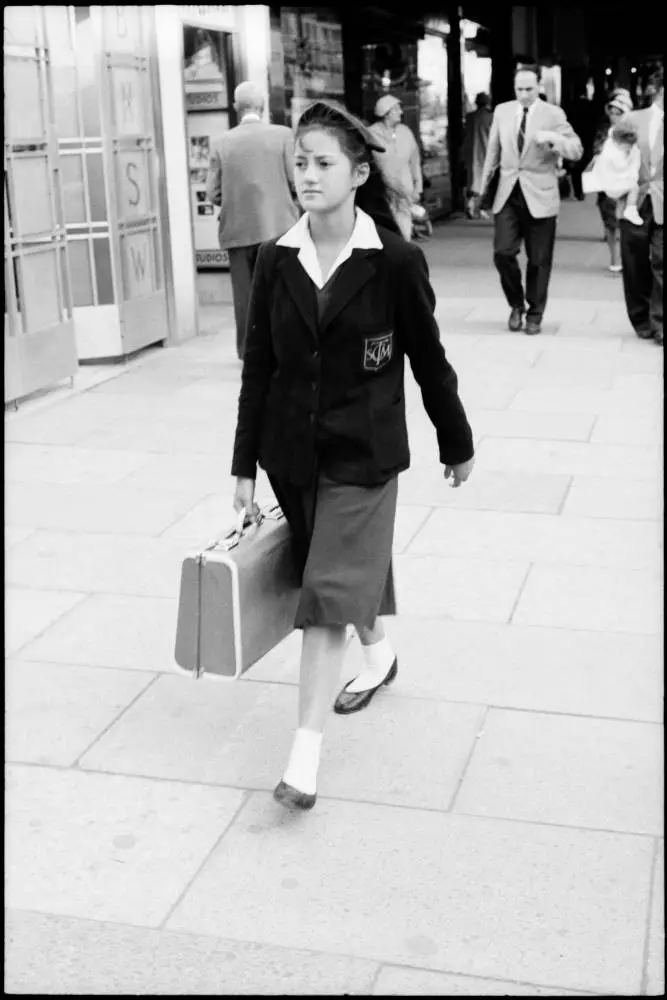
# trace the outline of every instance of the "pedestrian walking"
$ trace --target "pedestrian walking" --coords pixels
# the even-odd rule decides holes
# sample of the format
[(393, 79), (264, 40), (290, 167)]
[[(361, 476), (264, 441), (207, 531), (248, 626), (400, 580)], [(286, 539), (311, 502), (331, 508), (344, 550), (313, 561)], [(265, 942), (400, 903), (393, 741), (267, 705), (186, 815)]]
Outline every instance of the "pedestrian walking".
[[(618, 90), (613, 92), (605, 108), (605, 116), (597, 130), (593, 144), (592, 159), (585, 169), (587, 175), (591, 172), (592, 166), (600, 155), (605, 144), (610, 137), (613, 127), (620, 122), (622, 118), (632, 110), (633, 106), (628, 91)], [(596, 200), (610, 254), (609, 270), (614, 273), (620, 273), (622, 269), (619, 258), (620, 222), (619, 206), (616, 200), (608, 195), (603, 188), (599, 188)], [(591, 178), (586, 176), (587, 187), (592, 191), (589, 186)]]
[(661, 68), (652, 77), (650, 83), (654, 91), (653, 104), (648, 108), (632, 112), (623, 121), (637, 129), (640, 156), (639, 187), (637, 206), (642, 225), (635, 225), (631, 219), (623, 218), (620, 224), (621, 252), (625, 301), (629, 319), (638, 337), (642, 339), (652, 339), (659, 344), (663, 343), (663, 221), (664, 203), (664, 76)]
[(374, 112), (378, 121), (372, 125), (371, 129), (383, 151), (376, 150), (375, 155), (378, 165), (391, 191), (391, 205), (401, 233), (407, 241), (411, 239), (413, 224), (412, 207), (420, 201), (423, 189), (423, 182), (418, 144), (411, 129), (401, 122), (402, 106), (398, 98), (386, 94), (377, 101)]
[(207, 198), (221, 209), (219, 219), (219, 242), (221, 249), (228, 250), (234, 307), (238, 357), (242, 359), (244, 351), (247, 311), (253, 272), (260, 243), (283, 234), (294, 223), (300, 214), (295, 197), (293, 173), (293, 135), (289, 128), (262, 122), (264, 100), (261, 90), (251, 82), (242, 82), (235, 90), (234, 106), (239, 117), (239, 124), (222, 135), (212, 146), (207, 184)]
[[(540, 334), (542, 317), (546, 306), (556, 232), (556, 221), (560, 204), (558, 172), (562, 159), (577, 161), (583, 153), (581, 142), (560, 107), (539, 100), (539, 69), (522, 66), (515, 73), (516, 100), (499, 104), (494, 113), (482, 183), (482, 197), (496, 176), (498, 183), (492, 209), (494, 216), (494, 260), (511, 312), (508, 325), (511, 331), (521, 330), (526, 312), (526, 334)], [(528, 259), (525, 293), (517, 258), (523, 241)]]
[[(307, 809), (314, 805), (322, 734), (328, 713), (350, 714), (366, 707), (381, 687), (394, 681), (399, 666), (379, 616), (396, 613), (391, 554), (397, 498), (397, 475), (410, 466), (404, 392), (404, 360), (407, 355), (437, 437), (444, 477), (457, 487), (468, 478), (473, 466), (473, 436), (458, 394), (456, 374), (445, 356), (434, 315), (435, 299), (422, 250), (400, 237), (384, 179), (372, 156), (380, 151), (377, 136), (358, 119), (331, 102), (317, 101), (303, 112), (296, 133), (295, 179), (304, 215), (284, 236), (260, 248), (252, 294), (232, 468), (237, 480), (233, 506), (255, 514), (254, 493), (257, 465), (263, 466), (291, 529), (294, 551), (303, 582), (294, 627), (303, 630), (298, 724), (288, 763), (273, 796), (287, 807)], [(362, 645), (365, 667), (337, 696), (348, 625), (355, 627)]]
[(463, 149), (467, 186), (467, 200), (466, 213), (470, 219), (479, 217), (479, 210), (476, 201), (482, 190), (481, 185), (489, 135), (493, 118), (493, 113), (490, 107), (490, 100), (488, 94), (481, 92), (475, 98), (476, 110), (466, 116)]

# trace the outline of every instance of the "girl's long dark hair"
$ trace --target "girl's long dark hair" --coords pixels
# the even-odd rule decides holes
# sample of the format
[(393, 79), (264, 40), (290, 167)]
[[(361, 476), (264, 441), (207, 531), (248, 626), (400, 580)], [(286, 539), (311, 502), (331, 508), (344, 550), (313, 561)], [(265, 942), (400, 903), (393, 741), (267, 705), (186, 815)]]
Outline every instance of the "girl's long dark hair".
[(377, 164), (371, 145), (377, 141), (366, 124), (345, 109), (332, 102), (317, 101), (304, 111), (297, 127), (296, 138), (315, 130), (322, 130), (336, 137), (345, 153), (355, 167), (365, 163), (369, 165), (370, 171), (367, 181), (357, 189), (355, 204), (370, 216), (377, 225), (401, 235), (391, 205), (399, 205), (404, 201), (409, 202), (402, 193), (387, 182)]

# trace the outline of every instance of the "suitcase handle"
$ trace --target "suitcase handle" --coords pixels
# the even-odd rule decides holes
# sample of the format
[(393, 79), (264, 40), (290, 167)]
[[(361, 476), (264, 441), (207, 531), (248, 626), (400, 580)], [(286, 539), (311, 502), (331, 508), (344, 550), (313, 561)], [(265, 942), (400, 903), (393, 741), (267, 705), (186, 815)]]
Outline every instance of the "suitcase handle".
[(221, 548), (225, 551), (229, 551), (238, 545), (242, 539), (249, 536), (256, 531), (264, 520), (280, 520), (285, 516), (278, 503), (259, 511), (258, 516), (246, 524), (247, 512), (246, 508), (241, 509), (238, 514), (236, 527), (220, 540), (212, 544), (207, 551), (216, 548)]

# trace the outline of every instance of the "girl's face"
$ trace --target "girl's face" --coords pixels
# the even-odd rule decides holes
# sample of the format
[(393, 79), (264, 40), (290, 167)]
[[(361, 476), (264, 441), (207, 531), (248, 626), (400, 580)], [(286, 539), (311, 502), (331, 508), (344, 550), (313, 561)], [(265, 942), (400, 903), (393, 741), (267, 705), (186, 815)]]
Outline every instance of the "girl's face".
[(342, 148), (338, 139), (327, 131), (312, 130), (299, 137), (295, 149), (295, 183), (300, 204), (307, 212), (327, 214), (333, 212), (354, 199), (356, 189), (367, 180), (370, 168), (368, 164), (354, 166)]

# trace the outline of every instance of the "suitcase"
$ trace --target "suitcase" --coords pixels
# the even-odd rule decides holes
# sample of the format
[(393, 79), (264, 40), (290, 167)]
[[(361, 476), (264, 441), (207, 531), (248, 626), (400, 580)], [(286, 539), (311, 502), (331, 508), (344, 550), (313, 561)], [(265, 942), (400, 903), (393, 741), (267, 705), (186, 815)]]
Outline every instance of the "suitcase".
[(197, 678), (205, 674), (211, 678), (236, 679), (293, 631), (300, 586), (293, 558), (289, 527), (278, 505), (263, 510), (255, 522), (245, 527), (245, 511), (241, 512), (236, 529), (203, 550), (186, 556), (182, 566), (175, 649), (175, 660), (179, 668)]

